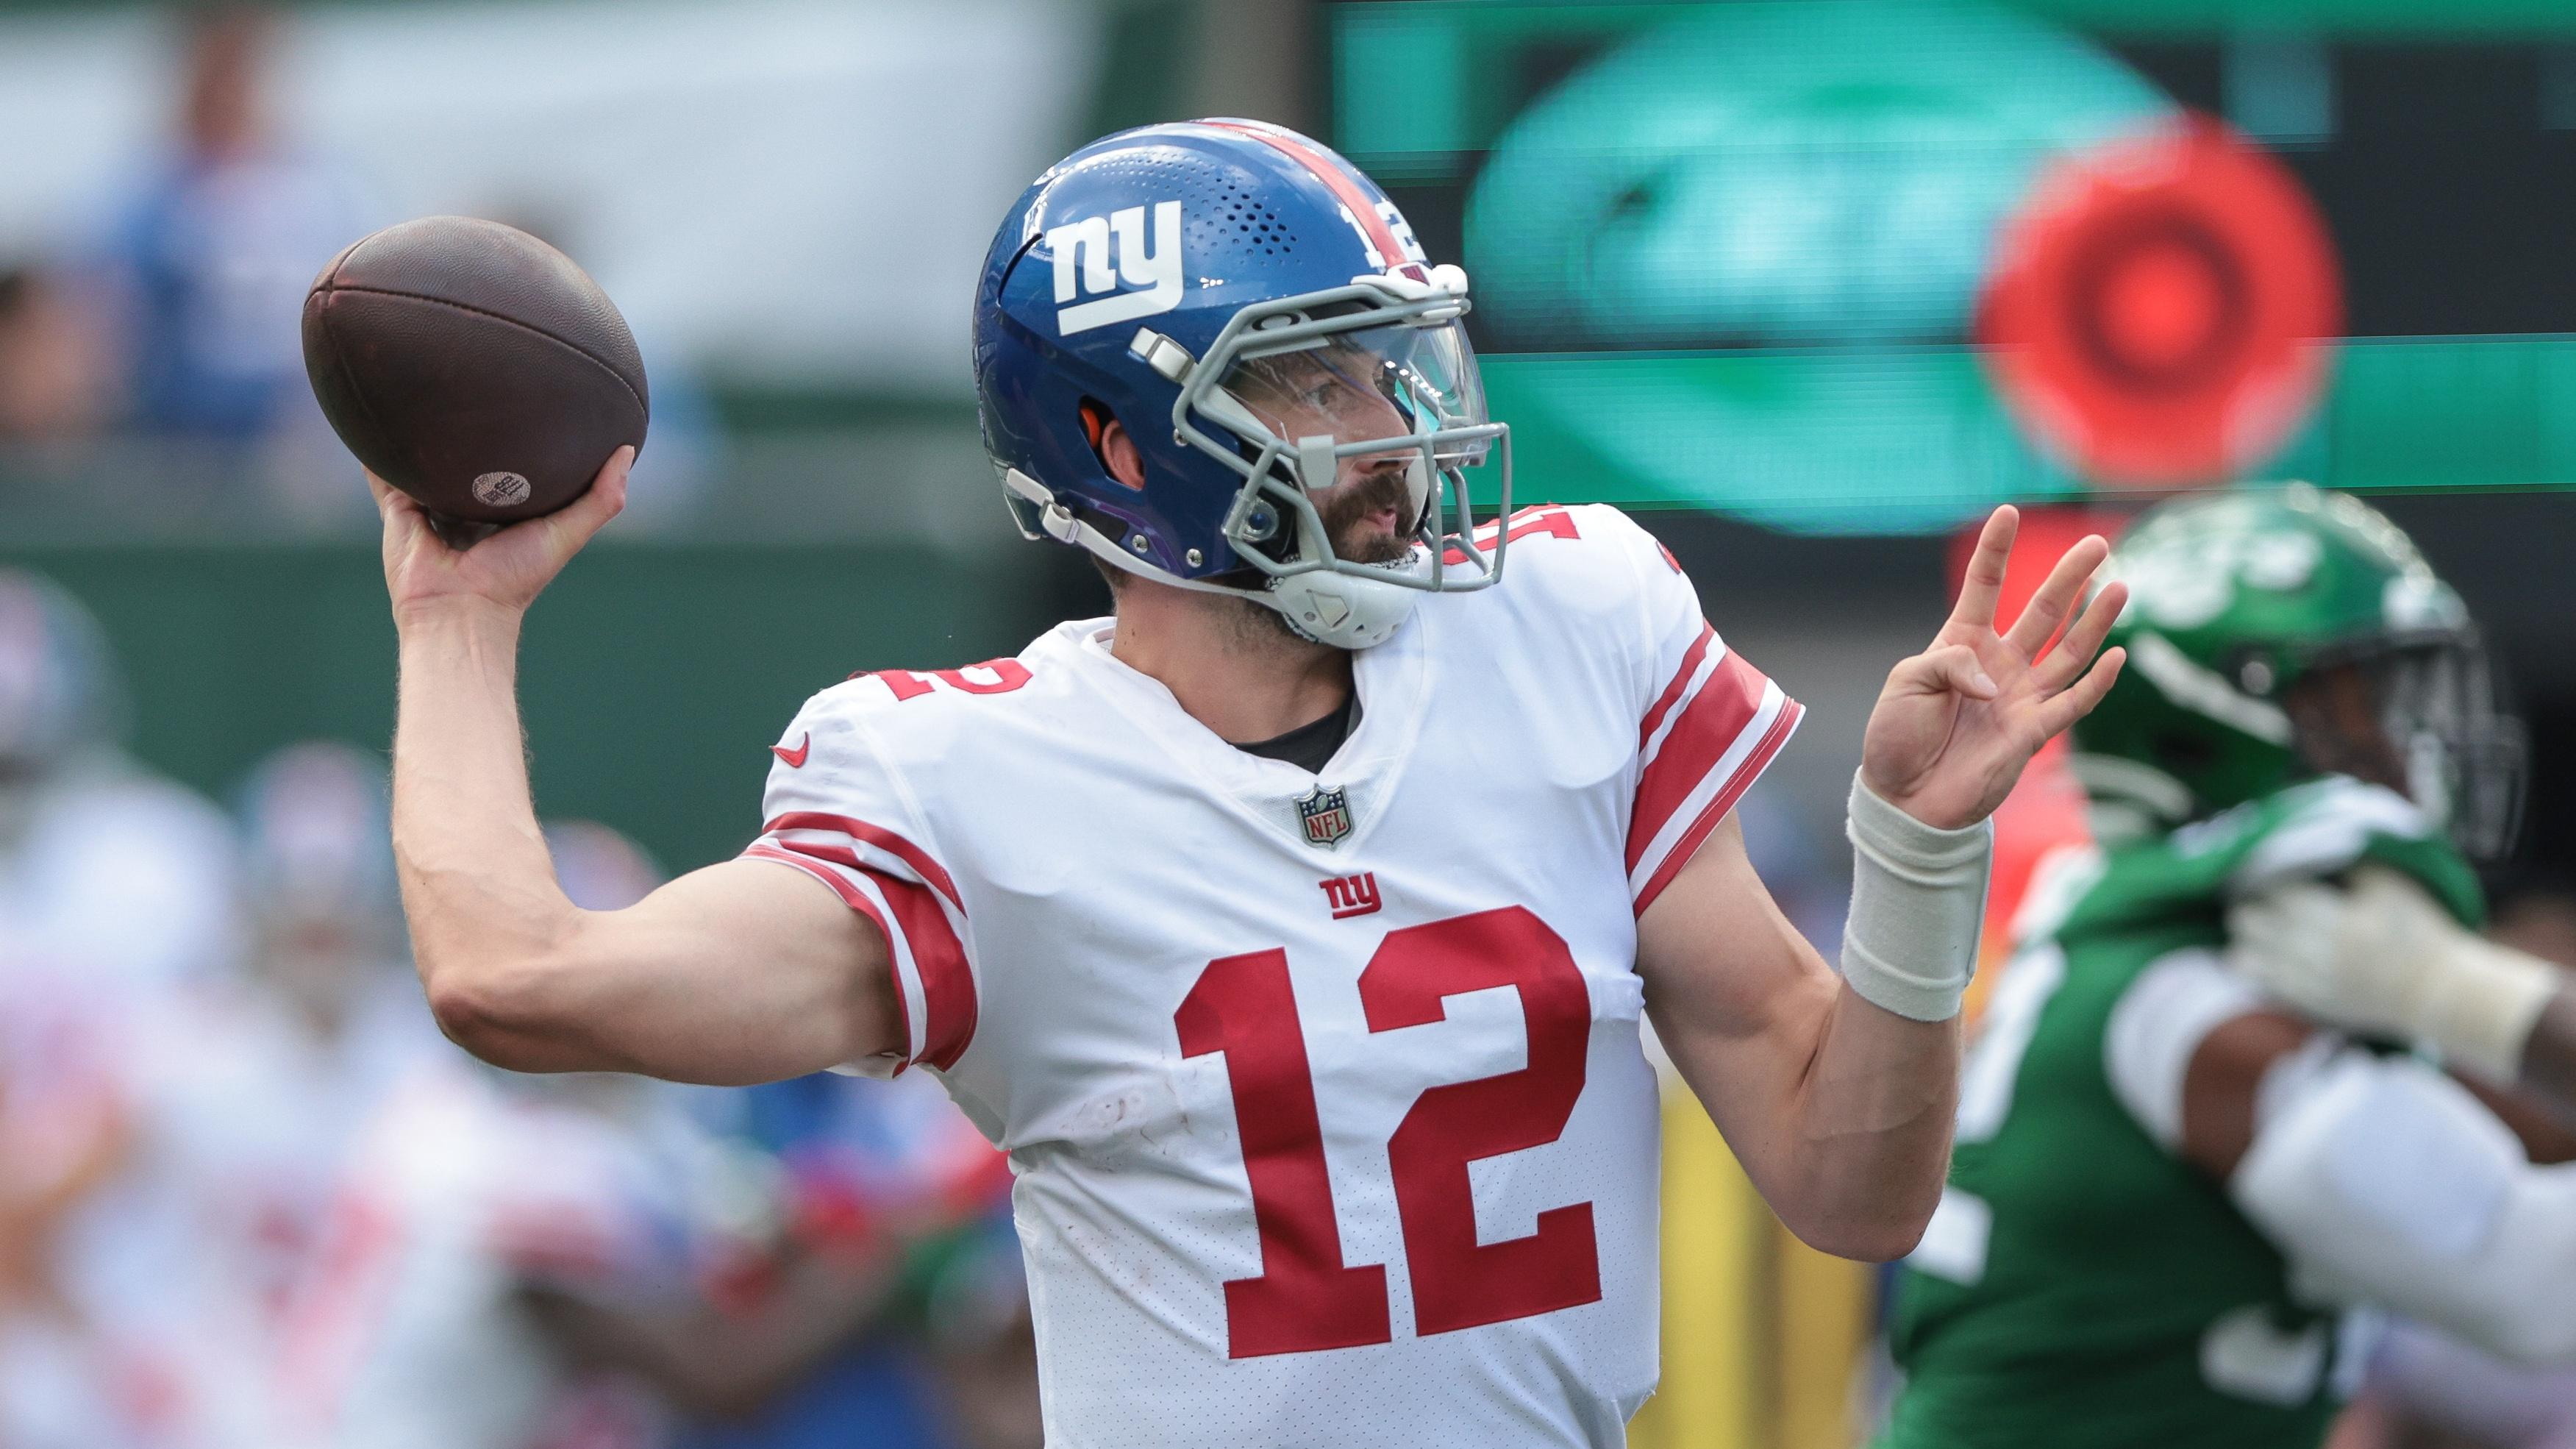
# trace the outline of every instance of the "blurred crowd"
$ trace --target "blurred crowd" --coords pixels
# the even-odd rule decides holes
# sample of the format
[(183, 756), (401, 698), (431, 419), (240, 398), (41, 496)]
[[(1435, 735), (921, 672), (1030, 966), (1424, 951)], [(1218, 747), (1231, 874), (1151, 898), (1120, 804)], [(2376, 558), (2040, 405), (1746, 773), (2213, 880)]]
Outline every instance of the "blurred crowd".
[[(72, 597), (38, 577), (0, 572), (0, 1444), (12, 1449), (585, 1448), (1036, 1444), (1033, 1350), (1002, 1162), (928, 1080), (815, 1077), (747, 1090), (689, 1089), (627, 1077), (521, 1078), (482, 1067), (438, 1036), (408, 963), (389, 847), (383, 755), (337, 742), (295, 743), (258, 764), (224, 808), (145, 770), (118, 749), (121, 684), (99, 629)], [(598, 823), (557, 822), (547, 828), (562, 884), (586, 908), (631, 903), (660, 878), (640, 848)]]
[[(329, 432), (305, 379), (299, 325), (303, 296), (325, 264), (350, 243), (392, 220), (362, 178), (324, 152), (299, 144), (279, 115), (273, 84), (289, 21), (259, 6), (206, 6), (173, 16), (177, 79), (167, 139), (118, 177), (105, 178), (91, 216), (65, 220), (52, 242), (20, 257), (0, 256), (0, 472), (93, 455), (104, 444), (149, 447), (150, 471), (174, 499), (249, 501), (262, 516), (307, 529), (363, 524), (371, 515), (366, 492), (351, 486), (347, 456)], [(643, 527), (688, 509), (706, 483), (714, 428), (710, 404), (690, 376), (644, 341), (653, 394), (652, 462), (639, 465), (636, 498)], [(493, 216), (560, 245), (563, 218), (514, 213)]]

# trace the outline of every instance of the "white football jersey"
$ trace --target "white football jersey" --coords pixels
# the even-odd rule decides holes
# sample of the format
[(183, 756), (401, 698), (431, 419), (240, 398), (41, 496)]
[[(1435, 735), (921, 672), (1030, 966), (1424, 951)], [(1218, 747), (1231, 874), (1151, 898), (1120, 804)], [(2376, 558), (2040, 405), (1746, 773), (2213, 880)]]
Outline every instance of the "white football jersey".
[(901, 1065), (924, 1065), (1013, 1163), (1051, 1445), (1615, 1445), (1656, 1379), (1658, 1086), (1641, 1050), (1635, 919), (1787, 740), (1800, 709), (1716, 639), (1670, 554), (1617, 510), (1595, 506), (1516, 513), (1506, 579), (1488, 591), (1427, 597), (1389, 642), (1353, 656), (1361, 720), (1320, 776), (1227, 745), (1109, 651), (1109, 619), (1060, 625), (1015, 658), (959, 669), (860, 676), (812, 698), (778, 744), (755, 855), (812, 872), (886, 932), (905, 1019)]

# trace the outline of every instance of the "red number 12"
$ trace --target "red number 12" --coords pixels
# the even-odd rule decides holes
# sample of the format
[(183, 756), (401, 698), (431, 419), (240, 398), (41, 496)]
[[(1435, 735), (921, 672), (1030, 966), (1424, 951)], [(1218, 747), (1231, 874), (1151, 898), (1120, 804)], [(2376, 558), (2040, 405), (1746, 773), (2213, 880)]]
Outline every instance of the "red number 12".
[[(1582, 1090), (1591, 1013), (1583, 977), (1561, 937), (1524, 907), (1507, 907), (1388, 932), (1358, 982), (1369, 1028), (1374, 1033), (1442, 1020), (1450, 995), (1508, 985), (1520, 995), (1528, 1040), (1527, 1065), (1520, 1070), (1424, 1090), (1387, 1144), (1420, 1334), (1446, 1332), (1597, 1301), (1601, 1293), (1590, 1202), (1541, 1211), (1534, 1234), (1494, 1243), (1478, 1243), (1468, 1163), (1557, 1141)], [(1388, 1342), (1392, 1329), (1383, 1266), (1346, 1266), (1321, 1141), (1312, 1077), (1283, 949), (1211, 961), (1175, 1014), (1184, 1056), (1224, 1052), (1254, 1206), (1263, 1272), (1224, 1284), (1232, 1358)]]

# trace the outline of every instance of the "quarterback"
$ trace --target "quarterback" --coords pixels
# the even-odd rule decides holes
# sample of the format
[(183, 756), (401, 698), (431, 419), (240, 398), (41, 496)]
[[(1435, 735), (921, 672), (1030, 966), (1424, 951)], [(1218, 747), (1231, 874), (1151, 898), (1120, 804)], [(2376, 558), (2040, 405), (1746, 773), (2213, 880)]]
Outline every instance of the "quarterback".
[(757, 841), (622, 911), (582, 912), (557, 889), (530, 809), (512, 673), (522, 611), (624, 499), (623, 455), (573, 508), (452, 552), (404, 497), (378, 486), (403, 673), (393, 833), (421, 972), (441, 1025), (474, 1052), (517, 1070), (611, 1069), (730, 1084), (823, 1070), (929, 1071), (1012, 1163), (1051, 1443), (1062, 1445), (1615, 1445), (1656, 1380), (1657, 1088), (1639, 1041), (1645, 1015), (1780, 1217), (1824, 1250), (1886, 1260), (1913, 1246), (1939, 1195), (1957, 1081), (1957, 1025), (1988, 870), (1988, 817), (2035, 751), (2110, 688), (2119, 586), (2076, 608), (2108, 545), (2087, 539), (2005, 628), (1993, 618), (2016, 519), (2002, 509), (1985, 526), (1962, 598), (1925, 652), (1896, 664), (1870, 720), (1850, 807), (1858, 873), (1840, 974), (1786, 923), (1750, 867), (1731, 807), (1789, 738), (1800, 709), (1715, 634), (1670, 555), (1614, 509), (1539, 507), (1471, 523), (1471, 476), (1509, 497), (1509, 434), (1488, 416), (1465, 331), (1466, 275), (1428, 262), (1396, 207), (1346, 161), (1294, 132), (1222, 120), (1148, 127), (1093, 143), (1039, 177), (1001, 224), (975, 301), (972, 344), (986, 439), (1020, 528), (1095, 555), (1112, 585), (1114, 616), (1061, 624), (1012, 659), (858, 677), (816, 694), (778, 737)]
[[(2295, 486), (2172, 501), (2140, 517), (2110, 561), (2134, 595), (2114, 631), (2132, 661), (2099, 710), (2075, 727), (2073, 765), (2090, 798), (2097, 842), (2042, 862), (1964, 1077), (1950, 1187), (1901, 1280), (1892, 1344), (1908, 1376), (1884, 1449), (2060, 1445), (2176, 1445), (2284, 1449), (2318, 1445), (2364, 1365), (2378, 1315), (2392, 1310), (2508, 1359), (2576, 1364), (2576, 1166), (2541, 1166), (2470, 1087), (2551, 1090), (2562, 992), (2554, 968), (2478, 940), (2479, 883), (2464, 854), (2500, 845), (2518, 800), (2519, 732), (2495, 709), (2480, 644), (2461, 602), (2392, 523), (2354, 498)], [(2441, 1053), (2439, 1064), (2391, 1048), (2410, 1036)]]

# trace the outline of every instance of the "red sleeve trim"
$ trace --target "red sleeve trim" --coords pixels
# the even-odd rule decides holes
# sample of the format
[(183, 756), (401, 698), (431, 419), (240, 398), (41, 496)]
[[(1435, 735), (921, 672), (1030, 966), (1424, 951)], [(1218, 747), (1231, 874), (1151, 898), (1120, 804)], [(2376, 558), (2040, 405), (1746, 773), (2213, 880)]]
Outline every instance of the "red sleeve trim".
[(809, 829), (837, 831), (896, 856), (964, 913), (962, 898), (950, 874), (926, 851), (903, 836), (879, 826), (851, 817), (819, 812), (789, 812), (766, 822), (761, 833), (769, 834), (784, 830)]
[(1639, 736), (1639, 747), (1642, 751), (1652, 739), (1668, 713), (1683, 696), (1691, 679), (1695, 676), (1710, 644), (1716, 639), (1714, 628), (1704, 622), (1702, 631), (1687, 650), (1678, 668), (1660, 695), (1642, 719)]
[(922, 991), (925, 1019), (924, 1045), (919, 1060), (944, 1071), (952, 1067), (970, 1044), (978, 1024), (979, 1008), (974, 980), (962, 945), (943, 908), (925, 887), (871, 870), (870, 877), (882, 891), (904, 931)]
[(903, 1042), (903, 1052), (908, 1061), (912, 1037), (908, 994), (904, 989), (895, 934), (875, 902), (838, 872), (821, 862), (765, 842), (755, 842), (745, 850), (744, 855), (788, 864), (828, 885), (849, 907), (867, 917), (887, 943), (888, 972), (892, 980), (899, 1041)]
[(1638, 893), (1634, 908), (1640, 917), (1689, 860), (1786, 743), (1804, 714), (1802, 705), (1787, 699), (1767, 732), (1724, 787), (1700, 812)]
[(1706, 679), (1681, 707), (1668, 732), (1649, 757), (1638, 784), (1626, 851), (1626, 863), (1633, 872), (1649, 845), (1744, 732), (1759, 711), (1768, 680), (1739, 655), (1730, 652), (1709, 669)]
[[(841, 845), (781, 843), (782, 850), (848, 868), (865, 876), (885, 898), (909, 952), (924, 1006), (924, 1044), (918, 1059), (945, 1071), (970, 1044), (980, 1015), (976, 989), (964, 948), (944, 909), (928, 888), (867, 866), (855, 852)], [(875, 917), (882, 929), (884, 917)]]

